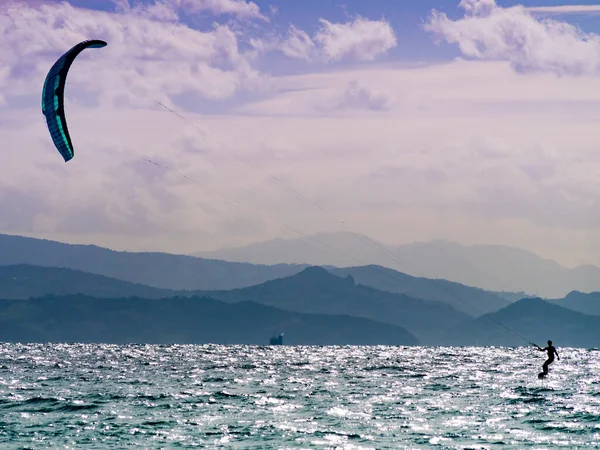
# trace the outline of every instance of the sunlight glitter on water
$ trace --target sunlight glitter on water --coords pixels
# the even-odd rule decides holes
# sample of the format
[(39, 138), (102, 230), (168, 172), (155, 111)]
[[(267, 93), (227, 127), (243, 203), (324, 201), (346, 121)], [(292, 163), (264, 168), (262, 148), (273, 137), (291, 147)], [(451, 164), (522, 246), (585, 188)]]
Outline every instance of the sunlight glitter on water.
[(598, 352), (579, 349), (561, 349), (561, 360), (553, 365), (549, 378), (540, 382), (536, 377), (544, 358), (527, 348), (323, 347), (300, 347), (100, 345), (22, 345), (4, 344), (0, 346), (0, 444), (39, 447), (96, 448), (126, 447), (163, 448), (167, 446), (226, 448), (417, 448), (432, 446), (447, 448), (492, 448), (498, 446), (560, 448), (592, 447), (600, 445), (600, 384)]

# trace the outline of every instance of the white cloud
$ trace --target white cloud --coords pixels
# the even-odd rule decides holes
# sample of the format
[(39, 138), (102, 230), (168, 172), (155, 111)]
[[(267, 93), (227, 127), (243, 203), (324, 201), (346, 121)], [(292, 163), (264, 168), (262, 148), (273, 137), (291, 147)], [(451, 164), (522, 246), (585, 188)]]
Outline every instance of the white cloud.
[(358, 16), (354, 21), (343, 24), (335, 24), (321, 18), (322, 29), (316, 33), (314, 40), (321, 44), (324, 57), (329, 61), (338, 61), (344, 58), (354, 59), (360, 61), (371, 61), (397, 45), (395, 33), (389, 23), (383, 20), (379, 21), (369, 20)]
[(574, 26), (564, 22), (547, 19), (538, 21), (526, 8), (519, 6), (505, 8), (499, 7), (494, 0), (462, 0), (460, 5), (466, 10), (467, 14), (463, 19), (451, 20), (443, 13), (433, 10), (425, 28), (439, 38), (458, 45), (463, 54), (469, 57), (490, 60), (506, 60), (511, 62), (514, 68), (523, 71), (548, 71), (560, 74), (587, 75), (598, 75), (600, 71), (600, 37), (593, 33), (584, 33)]
[(495, 9), (497, 5), (495, 0), (461, 0), (459, 6), (465, 9), (466, 12), (470, 14), (483, 16), (488, 15)]
[(356, 80), (352, 80), (347, 86), (340, 101), (338, 106), (343, 109), (347, 108), (354, 109), (365, 109), (377, 111), (386, 110), (390, 108), (390, 99), (386, 94), (378, 91), (366, 86), (362, 85)]
[(264, 20), (268, 20), (265, 16), (260, 13), (260, 10), (257, 4), (253, 2), (244, 0), (168, 0), (181, 4), (182, 8), (189, 12), (196, 13), (204, 11), (208, 11), (215, 15), (228, 14), (233, 14), (240, 17), (259, 18)]
[(132, 6), (130, 0), (113, 0), (119, 12), (130, 14), (134, 14), (158, 20), (173, 21), (177, 21), (179, 17), (179, 10), (188, 14), (197, 14), (208, 12), (216, 16), (227, 14), (242, 18), (257, 18), (269, 21), (265, 16), (261, 14), (260, 9), (254, 2), (243, 0), (156, 0), (152, 3), (146, 4), (137, 2)]
[(274, 38), (269, 40), (259, 39), (253, 41), (255, 47), (265, 51), (279, 50), (289, 57), (306, 61), (333, 62), (344, 60), (350, 60), (363, 62), (372, 61), (385, 54), (391, 49), (397, 46), (396, 34), (390, 24), (384, 20), (370, 20), (362, 17), (358, 17), (345, 23), (333, 23), (322, 18), (320, 19), (321, 27), (312, 38), (304, 31), (290, 25), (286, 39)]
[[(268, 50), (257, 45), (255, 50), (242, 50), (247, 42), (252, 42), (242, 28), (216, 24), (209, 30), (195, 30), (180, 23), (175, 8), (190, 8), (217, 13), (228, 12), (253, 16), (254, 3), (242, 1), (203, 1), (166, 0), (153, 3), (117, 3), (118, 14), (71, 7), (68, 3), (32, 6), (24, 3), (5, 5), (0, 16), (0, 34), (5, 50), (0, 55), (0, 65), (10, 68), (9, 75), (0, 74), (0, 87), (12, 86), (0, 93), (0, 103), (12, 107), (38, 94), (48, 69), (60, 54), (81, 40), (95, 38), (106, 40), (109, 46), (98, 50), (88, 50), (79, 56), (69, 74), (68, 94), (69, 100), (92, 104), (144, 107), (153, 106), (157, 100), (172, 107), (175, 97), (191, 95), (210, 100), (230, 99), (243, 92), (260, 93), (269, 89), (269, 77), (255, 69), (253, 65), (260, 52)], [(352, 23), (336, 28), (327, 41), (322, 31), (320, 36), (328, 55), (326, 59), (343, 56), (368, 59), (390, 47), (385, 32), (377, 34), (377, 23), (358, 19)], [(292, 36), (280, 47), (290, 57), (311, 60), (316, 45), (302, 30), (291, 27)], [(358, 38), (343, 38), (343, 31), (358, 33)], [(377, 45), (377, 37), (381, 35), (383, 40)]]
[(39, 94), (46, 72), (60, 54), (81, 40), (92, 38), (105, 39), (109, 46), (98, 50), (87, 50), (79, 57), (69, 75), (68, 92), (83, 102), (94, 90), (104, 104), (116, 102), (121, 105), (150, 105), (156, 100), (169, 102), (169, 96), (194, 92), (211, 99), (225, 99), (244, 89), (254, 90), (264, 79), (250, 64), (251, 56), (240, 51), (236, 34), (226, 25), (215, 25), (211, 31), (198, 31), (176, 23), (159, 21), (136, 14), (115, 14), (74, 8), (66, 3), (55, 5), (45, 5), (35, 8), (22, 4), (10, 5), (0, 16), (0, 33), (5, 49), (0, 55), (0, 64), (12, 68), (13, 76), (6, 83), (10, 83), (16, 88), (4, 95), (28, 95)]
[(282, 89), (280, 93), (269, 98), (246, 104), (236, 109), (236, 113), (262, 116), (267, 115), (277, 116), (279, 115), (300, 117), (360, 115), (364, 113), (379, 114), (389, 113), (396, 101), (395, 95), (385, 91), (381, 91), (372, 87), (375, 83), (353, 78), (353, 73), (349, 73), (337, 73), (338, 78), (337, 83), (332, 83), (330, 76), (326, 75), (322, 78), (315, 76), (310, 78), (312, 84), (308, 87), (297, 87), (296, 83), (303, 77), (291, 77), (279, 78), (274, 84), (274, 89)]
[(291, 58), (300, 59), (307, 61), (311, 60), (313, 56), (313, 53), (316, 49), (315, 45), (311, 39), (305, 31), (299, 29), (292, 25), (291, 24), (288, 33), (288, 38), (280, 44), (280, 50), (287, 56)]
[[(0, 53), (0, 92), (10, 108), (0, 108), (0, 144), (6, 150), (0, 171), (0, 231), (137, 250), (187, 251), (246, 243), (275, 236), (295, 236), (282, 225), (287, 223), (304, 233), (341, 229), (272, 178), (276, 177), (336, 218), (383, 241), (398, 242), (436, 238), (517, 245), (566, 262), (598, 262), (600, 183), (599, 139), (600, 80), (593, 77), (570, 78), (541, 73), (517, 75), (506, 62), (455, 61), (435, 66), (364, 66), (358, 69), (266, 78), (253, 68), (255, 54), (243, 52), (244, 33), (223, 25), (199, 32), (174, 21), (160, 20), (124, 12), (116, 14), (77, 9), (64, 4), (31, 8), (21, 4), (0, 15), (0, 34), (5, 45)], [(92, 37), (105, 38), (109, 47), (87, 51), (74, 63), (67, 88), (67, 114), (76, 157), (65, 165), (51, 143), (38, 104), (45, 73), (61, 52), (80, 40)], [(300, 39), (295, 53), (299, 59), (363, 58), (374, 47), (340, 39), (325, 54), (323, 41)], [(176, 115), (152, 106), (154, 101), (209, 104), (206, 99), (231, 99), (235, 112), (205, 115), (174, 108)], [(507, 20), (498, 9), (485, 10), (474, 3), (465, 20), (474, 20), (473, 28)], [(509, 23), (536, 23), (528, 13), (516, 8)], [(142, 160), (144, 155), (171, 168), (166, 170)], [(245, 95), (243, 108), (237, 102), (239, 93)], [(258, 95), (265, 84), (269, 95)]]
[[(517, 76), (503, 63), (458, 63), (427, 68), (342, 72), (288, 78), (288, 86), (300, 86), (300, 78), (316, 89), (288, 92), (273, 100), (255, 105), (251, 122), (257, 130), (261, 129), (261, 114), (265, 114), (269, 129), (261, 140), (241, 139), (249, 147), (242, 152), (265, 167), (293, 167), (293, 173), (287, 172), (288, 182), (319, 203), (330, 215), (340, 217), (357, 228), (371, 231), (375, 237), (390, 241), (432, 238), (439, 235), (465, 242), (490, 242), (483, 230), (493, 228), (497, 242), (532, 248), (542, 254), (571, 262), (570, 254), (585, 254), (584, 247), (593, 243), (598, 234), (592, 231), (600, 222), (600, 216), (592, 205), (600, 203), (599, 158), (594, 154), (595, 142), (600, 141), (600, 136), (587, 108), (581, 108), (591, 102), (600, 106), (600, 81), (589, 79), (574, 83), (568, 79), (542, 75)], [(340, 92), (339, 85), (357, 79), (364, 86), (377, 86), (391, 96), (405, 99), (384, 116), (372, 117), (366, 113), (347, 116), (334, 114), (315, 116), (306, 106)], [(293, 217), (309, 229), (315, 226), (306, 216), (320, 219), (321, 227), (332, 226), (308, 205), (299, 204), (297, 212), (291, 212), (282, 193), (282, 203), (276, 205), (282, 217)], [(238, 117), (235, 124), (244, 135), (253, 127)], [(276, 195), (276, 188), (266, 185), (259, 196)], [(567, 241), (577, 236), (577, 242), (571, 252), (565, 250)], [(265, 153), (265, 147), (280, 149), (276, 157)], [(428, 107), (422, 108), (419, 99), (429, 97)], [(403, 223), (402, 232), (391, 224), (399, 220)], [(555, 251), (549, 235), (562, 250)], [(296, 115), (299, 108), (305, 115)]]
[(133, 13), (140, 16), (155, 20), (177, 22), (179, 18), (178, 7), (170, 2), (163, 2), (157, 1), (156, 3), (143, 5), (143, 4), (136, 5), (135, 8), (127, 10), (128, 15), (129, 14)]
[(5, 67), (0, 68), (0, 107), (5, 106), (6, 102), (5, 94), (6, 90), (9, 85), (10, 77), (10, 68), (5, 66)]
[[(586, 79), (583, 84), (544, 75), (517, 76), (503, 63), (458, 62), (433, 67), (353, 70), (278, 78), (278, 87), (317, 86), (315, 90), (296, 90), (280, 95), (276, 111), (258, 103), (252, 115), (202, 116), (184, 112), (184, 120), (164, 111), (94, 109), (71, 104), (69, 118), (77, 157), (65, 166), (51, 145), (38, 110), (0, 113), (0, 143), (25, 149), (2, 163), (2, 209), (9, 212), (0, 226), (4, 231), (38, 233), (71, 241), (95, 239), (97, 243), (132, 249), (160, 248), (175, 251), (241, 244), (278, 235), (295, 235), (281, 225), (288, 223), (304, 233), (341, 229), (269, 177), (273, 175), (321, 206), (330, 215), (387, 242), (444, 237), (464, 242), (489, 241), (491, 235), (497, 242), (521, 246), (569, 262), (582, 256), (593, 262), (596, 254), (585, 249), (600, 241), (595, 203), (600, 201), (600, 162), (593, 143), (600, 141), (597, 125), (583, 105), (593, 101), (600, 105), (600, 80)], [(402, 98), (385, 112), (353, 108), (353, 115), (307, 111), (303, 117), (294, 114), (302, 100), (314, 105), (316, 98), (340, 99), (347, 90), (355, 92), (375, 86), (389, 98)], [(234, 224), (246, 219), (255, 224), (243, 234), (228, 232)], [(166, 171), (139, 160), (143, 155), (172, 168)]]
[(563, 15), (572, 14), (595, 14), (600, 13), (600, 5), (558, 5), (556, 6), (547, 6), (527, 7), (526, 9), (530, 12), (534, 13)]

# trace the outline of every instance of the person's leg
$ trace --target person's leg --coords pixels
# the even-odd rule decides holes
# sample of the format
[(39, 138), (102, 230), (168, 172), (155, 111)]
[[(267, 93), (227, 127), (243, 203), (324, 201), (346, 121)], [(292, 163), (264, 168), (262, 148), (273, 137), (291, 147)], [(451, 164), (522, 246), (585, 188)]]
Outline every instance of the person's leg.
[(548, 374), (548, 367), (553, 361), (553, 359), (547, 359), (543, 365), (543, 372), (546, 374)]

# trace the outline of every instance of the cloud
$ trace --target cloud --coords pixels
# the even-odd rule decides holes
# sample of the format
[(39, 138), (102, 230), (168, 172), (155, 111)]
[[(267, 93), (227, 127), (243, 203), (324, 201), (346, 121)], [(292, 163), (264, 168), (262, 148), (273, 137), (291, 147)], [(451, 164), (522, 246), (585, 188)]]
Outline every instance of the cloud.
[[(276, 236), (296, 236), (285, 223), (304, 233), (339, 230), (338, 222), (327, 220), (313, 202), (329, 215), (382, 241), (399, 242), (443, 237), (464, 242), (495, 242), (525, 247), (562, 261), (584, 260), (595, 263), (600, 245), (598, 208), (600, 188), (599, 131), (600, 79), (592, 77), (574, 79), (541, 72), (515, 74), (510, 57), (494, 61), (455, 61), (434, 65), (362, 65), (349, 71), (340, 64), (327, 72), (305, 63), (305, 73), (266, 76), (255, 68), (269, 48), (246, 49), (252, 38), (265, 38), (274, 28), (261, 22), (262, 31), (228, 23), (197, 30), (175, 20), (123, 11), (115, 13), (78, 9), (63, 3), (33, 7), (18, 3), (1, 10), (0, 33), (6, 49), (0, 55), (0, 94), (6, 105), (0, 108), (0, 141), (5, 152), (0, 169), (0, 208), (8, 213), (0, 218), (0, 231), (135, 250), (151, 249), (180, 252), (243, 244)], [(80, 40), (92, 37), (107, 39), (107, 48), (82, 52), (68, 77), (66, 110), (76, 157), (65, 165), (51, 142), (38, 104), (46, 71), (61, 53)], [(341, 28), (324, 26), (313, 37), (296, 28), (297, 43), (287, 49), (300, 63), (364, 60), (368, 55), (384, 55), (391, 42), (373, 31), (364, 46), (340, 36), (356, 27), (354, 18)], [(480, 33), (496, 33), (507, 13), (516, 15), (507, 23), (539, 24), (527, 11), (470, 2), (471, 9), (458, 21), (461, 40), (466, 20)], [(485, 57), (490, 51), (478, 41), (475, 48)], [(225, 104), (216, 114), (206, 105)], [(157, 107), (155, 99), (174, 111)], [(324, 32), (331, 40), (314, 38)]]
[[(109, 46), (99, 50), (88, 50), (79, 56), (69, 74), (68, 96), (87, 105), (97, 104), (124, 107), (150, 107), (159, 102), (173, 107), (175, 98), (190, 95), (214, 101), (230, 99), (241, 93), (266, 93), (270, 88), (270, 77), (253, 67), (256, 59), (270, 48), (266, 41), (253, 37), (242, 28), (215, 24), (208, 30), (196, 30), (180, 23), (174, 8), (192, 8), (192, 2), (167, 0), (153, 3), (118, 3), (119, 14), (75, 8), (66, 3), (33, 6), (22, 3), (6, 4), (0, 17), (0, 35), (7, 50), (0, 55), (0, 63), (3, 68), (0, 72), (0, 105), (14, 107), (20, 102), (39, 94), (39, 90), (48, 69), (61, 53), (79, 41), (90, 38), (105, 39)], [(318, 54), (326, 61), (344, 59), (371, 60), (396, 43), (389, 24), (357, 18), (353, 23), (335, 24), (325, 21), (326, 27), (317, 33), (314, 43), (303, 30), (291, 26), (289, 38), (279, 48), (290, 57), (310, 61)], [(226, 11), (253, 12), (252, 2), (193, 2), (194, 10), (209, 10), (215, 13)], [(253, 42), (254, 48), (243, 50)]]
[(0, 77), (0, 87), (12, 86), (11, 90), (2, 89), (5, 97), (19, 96), (39, 94), (47, 70), (61, 53), (79, 41), (90, 38), (99, 38), (108, 41), (108, 46), (99, 50), (88, 50), (78, 58), (69, 74), (68, 92), (88, 104), (96, 100), (103, 104), (147, 106), (158, 100), (169, 104), (171, 96), (193, 92), (210, 99), (229, 99), (239, 91), (256, 89), (266, 79), (250, 65), (252, 56), (240, 51), (237, 35), (226, 25), (216, 25), (209, 31), (198, 31), (175, 22), (164, 22), (136, 14), (117, 14), (74, 8), (67, 3), (55, 5), (43, 5), (35, 8), (24, 4), (10, 4), (0, 17), (0, 34), (6, 49), (0, 56), (2, 66), (11, 68), (12, 77)]
[(130, 0), (112, 0), (120, 13), (133, 14), (157, 20), (172, 21), (177, 21), (179, 18), (179, 11), (192, 15), (208, 12), (216, 16), (227, 14), (242, 18), (256, 18), (268, 21), (266, 17), (260, 13), (260, 8), (254, 2), (243, 0), (156, 0), (152, 3), (146, 4), (137, 2), (132, 6)]
[(266, 17), (260, 13), (260, 10), (257, 4), (253, 2), (244, 0), (170, 0), (181, 3), (181, 5), (185, 10), (193, 13), (197, 13), (203, 11), (208, 11), (215, 15), (226, 14), (233, 14), (240, 17), (259, 18), (268, 21)]
[(322, 46), (322, 52), (327, 61), (338, 61), (344, 58), (354, 59), (360, 61), (371, 61), (397, 45), (395, 33), (389, 23), (383, 20), (374, 21), (358, 17), (354, 21), (343, 24), (334, 24), (324, 19), (320, 19), (322, 29), (318, 31), (313, 39)]
[(494, 0), (462, 0), (460, 5), (466, 12), (465, 18), (455, 20), (449, 19), (446, 14), (434, 10), (425, 26), (426, 30), (449, 43), (457, 44), (464, 55), (473, 58), (487, 60), (509, 60), (515, 69), (523, 72), (530, 71), (547, 71), (562, 75), (598, 75), (600, 71), (600, 37), (593, 33), (584, 33), (574, 26), (564, 22), (547, 19), (538, 21), (526, 8), (519, 6), (505, 8), (499, 7)]
[[(329, 215), (384, 241), (422, 240), (441, 236), (469, 243), (476, 238), (489, 243), (489, 236), (509, 244), (533, 248), (543, 254), (568, 260), (571, 254), (594, 256), (583, 245), (590, 246), (600, 219), (593, 211), (600, 196), (600, 162), (593, 143), (600, 140), (597, 124), (587, 110), (576, 106), (592, 100), (600, 103), (600, 81), (588, 80), (583, 86), (568, 79), (540, 75), (516, 76), (505, 63), (458, 62), (421, 68), (378, 68), (278, 77), (279, 89), (316, 85), (318, 90), (295, 90), (275, 96), (281, 101), (276, 112), (256, 107), (252, 116), (242, 114), (211, 116), (183, 112), (184, 120), (164, 110), (92, 108), (72, 104), (70, 121), (77, 157), (64, 165), (49, 141), (38, 109), (0, 112), (0, 140), (6, 148), (23, 148), (2, 162), (2, 191), (11, 194), (2, 200), (12, 219), (1, 224), (3, 231), (41, 233), (46, 237), (94, 242), (129, 249), (161, 248), (172, 252), (241, 244), (276, 236), (295, 236), (284, 224), (307, 233), (341, 228), (324, 217), (310, 202), (318, 204)], [(302, 97), (340, 99), (344, 93), (375, 87), (389, 97), (404, 99), (384, 112), (352, 107), (352, 114), (320, 113), (293, 115)], [(140, 160), (144, 154), (169, 169), (165, 169)], [(429, 96), (428, 107), (419, 107), (422, 97)], [(235, 223), (258, 224), (235, 229)], [(565, 252), (569, 239), (573, 247)]]
[(347, 85), (342, 98), (338, 106), (343, 109), (345, 108), (358, 109), (365, 109), (377, 111), (386, 110), (390, 108), (390, 98), (385, 94), (372, 89), (366, 86), (361, 85), (358, 81), (354, 80)]
[(323, 18), (319, 19), (321, 27), (312, 38), (304, 31), (290, 25), (286, 38), (257, 39), (253, 41), (253, 45), (263, 51), (270, 51), (279, 50), (288, 57), (302, 60), (328, 63), (346, 60), (364, 62), (373, 61), (385, 54), (391, 49), (397, 46), (397, 40), (394, 30), (386, 20), (371, 20), (358, 16), (354, 20), (343, 23), (333, 23)]
[(495, 0), (461, 0), (459, 6), (463, 8), (468, 14), (486, 16), (495, 10), (497, 6)]
[[(402, 239), (391, 231), (395, 220), (402, 220), (404, 230), (415, 230), (426, 221), (441, 220), (444, 225), (428, 225), (420, 231), (423, 240), (445, 232), (453, 239), (469, 242), (468, 232), (479, 236), (480, 242), (490, 241), (481, 231), (487, 227), (494, 228), (500, 242), (531, 248), (525, 239), (518, 238), (523, 229), (530, 240), (536, 226), (540, 234), (535, 240), (551, 235), (565, 244), (568, 240), (565, 236), (577, 236), (582, 245), (577, 251), (584, 253), (583, 243), (590, 244), (592, 238), (581, 238), (600, 224), (600, 215), (595, 213), (600, 202), (600, 161), (595, 148), (600, 139), (597, 128), (600, 99), (600, 80), (590, 78), (576, 81), (543, 74), (517, 75), (506, 63), (458, 61), (448, 64), (419, 68), (378, 69), (289, 77), (279, 82), (297, 89), (252, 106), (255, 121), (266, 115), (273, 123), (269, 135), (287, 143), (287, 150), (276, 159), (260, 160), (266, 166), (293, 166), (295, 173), (289, 181), (334, 216), (338, 214), (358, 229), (370, 229), (369, 220), (380, 220), (390, 225), (389, 240)], [(402, 99), (376, 117), (367, 109), (356, 108), (351, 116), (334, 111), (315, 113), (315, 105), (347, 90), (354, 93), (374, 85), (389, 98)], [(569, 251), (554, 252), (550, 240), (535, 250), (564, 261)], [(375, 235), (382, 239), (388, 229), (382, 224)], [(501, 232), (500, 223), (509, 224), (510, 232)], [(315, 213), (308, 205), (300, 205), (309, 215)], [(262, 149), (265, 144), (251, 143), (251, 148)]]
[(310, 87), (300, 88), (291, 87), (298, 81), (298, 77), (280, 78), (274, 89), (281, 89), (279, 93), (258, 101), (248, 103), (236, 109), (236, 113), (263, 116), (276, 116), (280, 115), (300, 117), (360, 115), (364, 113), (383, 114), (390, 112), (396, 103), (395, 94), (372, 88), (373, 82), (354, 78), (352, 73), (338, 73), (337, 83), (332, 83), (329, 75), (323, 79), (313, 78), (313, 83)]
[(600, 13), (600, 5), (560, 5), (556, 6), (545, 6), (529, 7), (525, 8), (532, 13), (549, 14), (563, 15), (572, 14), (595, 14)]
[(313, 54), (316, 50), (316, 46), (306, 32), (297, 28), (291, 24), (288, 33), (288, 38), (280, 44), (280, 50), (287, 56), (291, 58), (300, 59), (307, 61), (309, 61), (313, 58)]

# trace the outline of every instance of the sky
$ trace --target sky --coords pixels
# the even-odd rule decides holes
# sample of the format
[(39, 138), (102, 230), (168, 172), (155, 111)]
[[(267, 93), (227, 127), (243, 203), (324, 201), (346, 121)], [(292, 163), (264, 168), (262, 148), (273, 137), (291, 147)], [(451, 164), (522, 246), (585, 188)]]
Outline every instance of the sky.
[[(389, 244), (445, 239), (465, 244), (502, 244), (526, 249), (569, 266), (600, 263), (600, 6), (590, 1), (391, 0), (137, 0), (0, 1), (0, 146), (4, 152), (0, 170), (0, 232), (78, 243), (95, 244), (121, 250), (187, 253), (236, 246), (278, 237), (290, 238), (331, 231), (355, 231)], [(64, 52), (84, 39), (104, 39), (107, 47), (85, 50), (74, 62), (67, 79), (64, 108), (76, 156), (66, 164), (51, 141), (40, 107), (41, 91), (47, 71)]]

